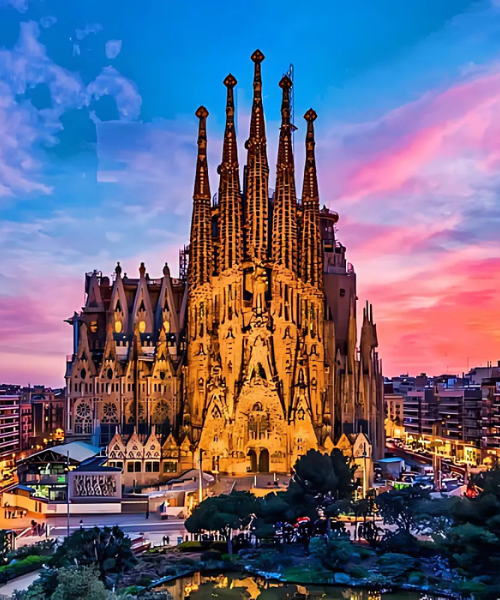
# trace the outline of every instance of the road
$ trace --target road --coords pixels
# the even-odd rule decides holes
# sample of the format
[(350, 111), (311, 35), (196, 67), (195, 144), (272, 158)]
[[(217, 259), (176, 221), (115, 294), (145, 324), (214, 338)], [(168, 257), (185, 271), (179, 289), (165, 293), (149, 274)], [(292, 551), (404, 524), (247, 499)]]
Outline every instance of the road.
[[(130, 535), (137, 534), (143, 534), (155, 545), (161, 544), (163, 536), (169, 536), (172, 543), (176, 543), (179, 536), (185, 537), (187, 532), (184, 527), (184, 520), (173, 518), (166, 520), (161, 520), (159, 516), (155, 513), (151, 513), (147, 520), (143, 512), (138, 514), (122, 514), (70, 516), (70, 533), (82, 527), (87, 528), (96, 526), (100, 527), (117, 525), (126, 533)], [(67, 535), (67, 517), (63, 516), (56, 517), (52, 516), (47, 518), (51, 537), (63, 537)]]

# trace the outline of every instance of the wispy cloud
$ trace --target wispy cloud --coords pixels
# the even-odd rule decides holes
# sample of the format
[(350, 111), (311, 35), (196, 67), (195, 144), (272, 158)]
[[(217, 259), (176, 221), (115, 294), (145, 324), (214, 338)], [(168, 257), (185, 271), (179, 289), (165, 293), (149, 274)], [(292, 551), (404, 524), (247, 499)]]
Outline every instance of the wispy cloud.
[(117, 57), (121, 50), (122, 44), (122, 40), (109, 40), (106, 44), (106, 55), (108, 59), (113, 59)]

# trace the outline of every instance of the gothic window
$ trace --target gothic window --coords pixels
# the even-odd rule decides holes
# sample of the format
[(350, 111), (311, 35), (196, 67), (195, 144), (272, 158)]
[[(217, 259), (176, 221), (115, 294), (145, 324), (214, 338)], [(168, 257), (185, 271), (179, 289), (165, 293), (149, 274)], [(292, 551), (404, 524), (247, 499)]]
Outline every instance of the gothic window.
[(141, 333), (145, 333), (146, 329), (146, 322), (143, 320), (142, 319), (139, 323), (139, 332)]
[(103, 423), (118, 423), (118, 413), (116, 404), (109, 402), (103, 404), (103, 417), (102, 419)]
[(290, 331), (290, 327), (286, 327), (285, 331), (284, 338), (291, 338)]
[(92, 433), (92, 425), (91, 410), (89, 405), (84, 403), (80, 403), (76, 408), (75, 425), (75, 433)]
[(113, 377), (113, 370), (110, 368), (108, 368), (107, 372), (107, 376), (110, 381)]
[(304, 384), (304, 374), (302, 368), (299, 372), (299, 374), (298, 381), (300, 386), (303, 386)]
[(305, 420), (305, 412), (303, 408), (300, 408), (297, 412), (297, 416), (298, 420), (303, 421)]
[(84, 379), (85, 379), (86, 375), (86, 369), (84, 368), (82, 368), (80, 374), (81, 378)]
[(212, 413), (212, 418), (217, 419), (221, 418), (222, 416), (221, 412), (218, 406), (216, 404), (213, 408)]
[(260, 402), (256, 402), (258, 403), (255, 403), (252, 409), (253, 411), (260, 412), (263, 410), (262, 404)]
[(201, 390), (203, 390), (204, 386), (204, 379), (201, 377), (200, 376), (198, 383), (200, 391)]
[(115, 332), (117, 333), (121, 333), (122, 331), (122, 325), (121, 321), (117, 320), (116, 322), (115, 320)]

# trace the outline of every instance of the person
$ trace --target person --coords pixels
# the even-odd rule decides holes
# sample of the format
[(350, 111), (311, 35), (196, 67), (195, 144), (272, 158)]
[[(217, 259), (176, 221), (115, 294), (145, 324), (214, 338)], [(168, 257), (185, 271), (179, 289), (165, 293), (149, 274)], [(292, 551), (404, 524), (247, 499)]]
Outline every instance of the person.
[(168, 535), (167, 535), (165, 539), (166, 539), (166, 545), (170, 545), (170, 539)]

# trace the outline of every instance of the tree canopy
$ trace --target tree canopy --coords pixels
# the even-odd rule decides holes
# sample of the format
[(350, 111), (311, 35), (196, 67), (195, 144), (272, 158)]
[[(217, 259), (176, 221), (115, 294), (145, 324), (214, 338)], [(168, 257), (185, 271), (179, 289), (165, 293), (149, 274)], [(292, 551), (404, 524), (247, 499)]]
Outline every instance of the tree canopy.
[(231, 535), (232, 530), (246, 526), (250, 520), (250, 516), (256, 512), (257, 508), (257, 502), (254, 496), (249, 492), (237, 492), (233, 491), (232, 494), (209, 497), (196, 507), (193, 512), (185, 522), (185, 526), (186, 530), (192, 533), (198, 533), (204, 531), (218, 531), (230, 545)]
[(74, 565), (85, 566), (97, 566), (103, 579), (109, 576), (115, 578), (135, 563), (136, 559), (131, 549), (131, 539), (117, 526), (101, 528), (97, 527), (77, 530), (64, 540), (63, 544), (57, 549), (50, 562), (50, 566), (54, 568), (60, 568)]

